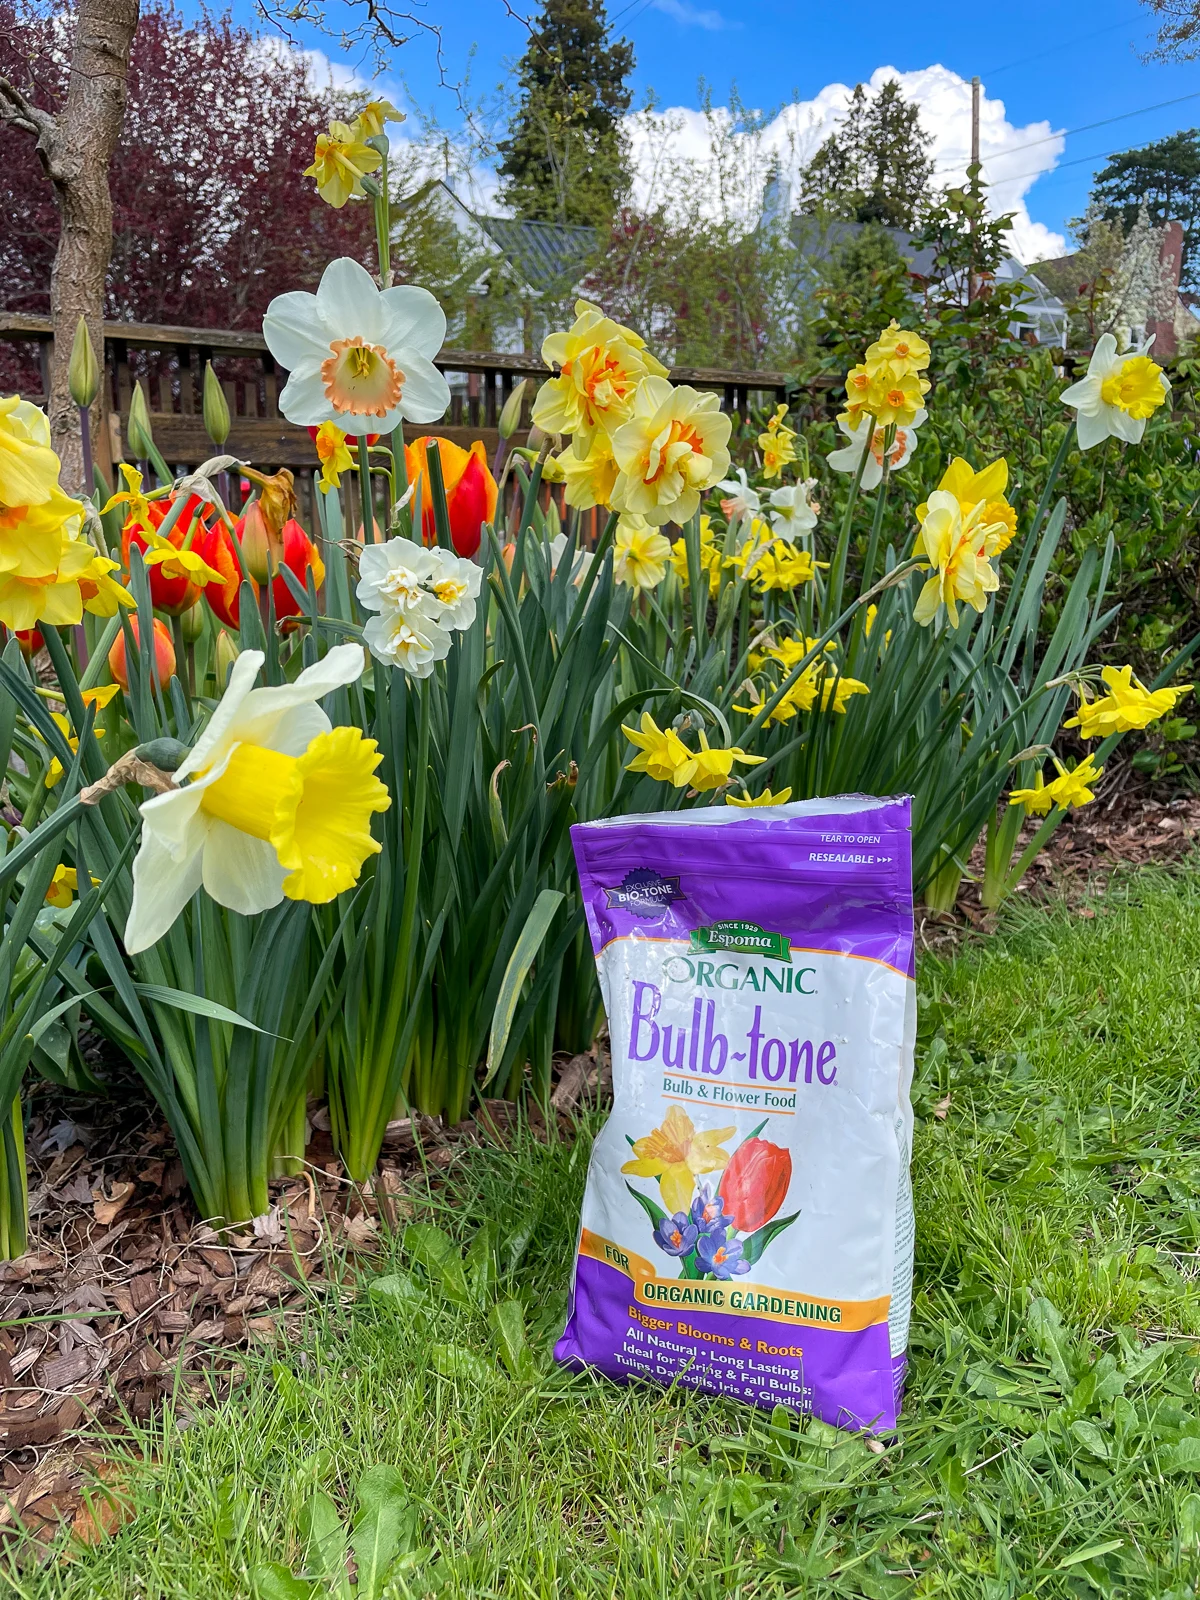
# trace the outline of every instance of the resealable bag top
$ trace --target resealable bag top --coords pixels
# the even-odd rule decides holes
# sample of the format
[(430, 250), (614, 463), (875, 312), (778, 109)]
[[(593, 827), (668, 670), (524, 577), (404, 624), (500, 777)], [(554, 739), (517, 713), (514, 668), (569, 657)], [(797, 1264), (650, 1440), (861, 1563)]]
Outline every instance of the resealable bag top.
[(912, 1120), (909, 1097), (915, 1032), (910, 801), (853, 796), (750, 809), (725, 806), (577, 825), (572, 835), (610, 1029), (615, 1104), (591, 1154), (569, 1318), (554, 1354), (621, 1380), (637, 1377), (735, 1395), (764, 1407), (781, 1404), (845, 1427), (894, 1427), (902, 1389), (911, 1292), (913, 1219), (909, 1174)]

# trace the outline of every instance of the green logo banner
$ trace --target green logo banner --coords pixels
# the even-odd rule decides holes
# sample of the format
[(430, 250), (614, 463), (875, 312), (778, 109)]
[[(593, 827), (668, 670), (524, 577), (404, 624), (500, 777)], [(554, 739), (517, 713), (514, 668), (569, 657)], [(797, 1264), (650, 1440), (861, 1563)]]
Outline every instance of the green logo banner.
[(770, 959), (791, 962), (790, 938), (778, 932), (768, 931), (754, 923), (746, 921), (720, 921), (708, 926), (702, 926), (692, 930), (690, 936), (690, 951), (694, 953), (744, 953)]

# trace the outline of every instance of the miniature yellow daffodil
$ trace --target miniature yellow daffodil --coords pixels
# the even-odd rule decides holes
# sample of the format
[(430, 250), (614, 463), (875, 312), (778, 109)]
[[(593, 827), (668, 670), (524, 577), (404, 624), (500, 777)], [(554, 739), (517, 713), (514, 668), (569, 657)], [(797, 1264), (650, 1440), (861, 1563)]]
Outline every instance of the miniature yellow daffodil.
[(929, 344), (919, 335), (914, 332), (900, 328), (896, 320), (892, 320), (877, 341), (868, 347), (864, 364), (869, 372), (874, 372), (884, 365), (891, 365), (903, 372), (919, 373), (928, 366), (931, 353)]
[[(74, 755), (78, 750), (78, 737), (72, 734), (70, 722), (63, 713), (51, 712), (51, 718), (65, 738), (69, 748)], [(56, 756), (51, 758), (44, 781), (47, 789), (53, 789), (62, 778), (65, 769), (60, 759)], [(104, 738), (104, 730), (96, 727), (92, 732), (95, 738), (100, 739)]]
[(326, 493), (331, 489), (339, 488), (341, 473), (352, 470), (354, 465), (352, 454), (346, 444), (346, 434), (332, 422), (326, 420), (317, 428), (314, 442), (321, 469), (319, 482), (322, 493)]
[(380, 153), (364, 143), (359, 132), (342, 122), (335, 121), (330, 124), (328, 132), (317, 136), (313, 164), (304, 171), (304, 176), (314, 178), (319, 196), (336, 209), (341, 209), (351, 197), (363, 194), (361, 178), (379, 168), (382, 160)]
[(789, 785), (775, 794), (767, 787), (757, 796), (727, 794), (725, 804), (741, 808), (755, 808), (787, 804), (793, 791)]
[(1110, 693), (1093, 701), (1082, 700), (1075, 716), (1064, 723), (1064, 728), (1078, 727), (1082, 738), (1089, 739), (1106, 736), (1112, 733), (1143, 729), (1172, 711), (1177, 701), (1193, 689), (1191, 684), (1151, 691), (1133, 676), (1131, 666), (1120, 667), (1105, 667), (1100, 674)]
[[(670, 782), (681, 788), (694, 769), (695, 758), (673, 729), (661, 730), (649, 712), (643, 712), (641, 719), (640, 731), (623, 724), (622, 729), (628, 739), (641, 752), (627, 764), (627, 771), (643, 772), (657, 781)], [(682, 781), (676, 775), (683, 772)]]
[(634, 1159), (621, 1165), (622, 1174), (658, 1179), (664, 1207), (669, 1215), (688, 1210), (692, 1202), (695, 1176), (722, 1170), (728, 1165), (729, 1155), (721, 1146), (737, 1132), (735, 1126), (698, 1132), (690, 1117), (680, 1107), (672, 1107), (667, 1113), (661, 1126), (632, 1144)]
[(1010, 792), (1008, 799), (1010, 805), (1023, 805), (1027, 812), (1042, 816), (1047, 815), (1055, 801), (1051, 786), (1046, 786), (1042, 770), (1040, 768), (1035, 774), (1032, 788), (1016, 789)]
[(176, 546), (156, 532), (147, 529), (147, 545), (143, 558), (147, 568), (159, 567), (166, 578), (182, 579), (201, 588), (213, 583), (224, 586), (226, 578), (213, 568), (194, 550)]
[[(710, 593), (714, 595), (718, 592), (723, 561), (722, 552), (716, 544), (710, 516), (704, 514), (700, 520), (700, 544), (699, 557), (702, 571), (707, 574)], [(687, 586), (689, 578), (686, 540), (681, 536), (671, 544), (671, 565), (682, 583)]]
[(750, 755), (737, 746), (724, 749), (715, 749), (710, 747), (706, 736), (702, 730), (699, 734), (701, 749), (694, 757), (694, 767), (690, 777), (691, 786), (699, 792), (725, 787), (731, 780), (732, 767), (735, 761), (745, 765), (761, 764), (767, 758)]
[(664, 535), (640, 516), (627, 513), (620, 517), (615, 534), (613, 571), (616, 581), (638, 590), (655, 589), (665, 576), (667, 563), (671, 555), (671, 545)]
[(1103, 775), (1104, 768), (1095, 768), (1093, 756), (1089, 754), (1069, 772), (1056, 757), (1052, 757), (1059, 775), (1048, 787), (1054, 803), (1065, 809), (1081, 807), (1093, 801), (1095, 797), (1091, 785), (1096, 784)]

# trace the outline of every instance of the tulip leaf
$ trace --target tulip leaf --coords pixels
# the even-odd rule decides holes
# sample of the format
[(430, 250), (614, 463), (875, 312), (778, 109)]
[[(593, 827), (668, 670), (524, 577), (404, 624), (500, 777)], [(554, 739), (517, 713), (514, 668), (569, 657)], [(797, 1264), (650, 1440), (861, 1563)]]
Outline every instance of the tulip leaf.
[(155, 1003), (167, 1005), (211, 1020), (223, 1022), (274, 1037), (285, 1038), (258, 1026), (235, 1011), (205, 997), (162, 985), (142, 983), (134, 983), (133, 988), (141, 997)]
[(795, 1221), (801, 1213), (797, 1212), (787, 1217), (774, 1219), (746, 1237), (742, 1242), (742, 1259), (753, 1265), (760, 1259), (764, 1251), (776, 1236)]
[(484, 1078), (481, 1089), (490, 1083), (504, 1062), (509, 1043), (509, 1037), (518, 1008), (522, 988), (554, 918), (565, 897), (563, 891), (544, 889), (538, 896), (530, 911), (505, 969), (494, 1009)]
[(667, 1219), (667, 1214), (654, 1200), (634, 1189), (632, 1185), (626, 1182), (626, 1188), (644, 1209), (650, 1219), (652, 1224), (656, 1226)]

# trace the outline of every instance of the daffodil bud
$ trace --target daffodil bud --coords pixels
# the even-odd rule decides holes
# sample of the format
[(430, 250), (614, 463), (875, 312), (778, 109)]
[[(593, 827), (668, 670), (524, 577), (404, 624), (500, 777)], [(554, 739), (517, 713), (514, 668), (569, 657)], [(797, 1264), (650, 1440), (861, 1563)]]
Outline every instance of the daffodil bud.
[(130, 455), (137, 461), (145, 461), (149, 459), (154, 447), (152, 431), (145, 395), (140, 380), (135, 385), (131, 399), (127, 424), (127, 444)]
[(379, 180), (369, 174), (364, 174), (360, 179), (360, 184), (364, 193), (373, 198), (379, 198), (382, 192)]
[(231, 425), (229, 409), (225, 394), (210, 362), (206, 362), (203, 384), (203, 397), (202, 408), (204, 425), (211, 440), (218, 447), (223, 446), (228, 438)]
[(501, 411), (498, 423), (498, 430), (501, 437), (506, 440), (511, 438), (519, 426), (524, 395), (529, 383), (529, 379), (524, 379), (512, 390)]
[(89, 408), (95, 399), (100, 387), (100, 374), (96, 356), (84, 318), (80, 316), (74, 337), (68, 372), (68, 384), (70, 395), (78, 407)]

